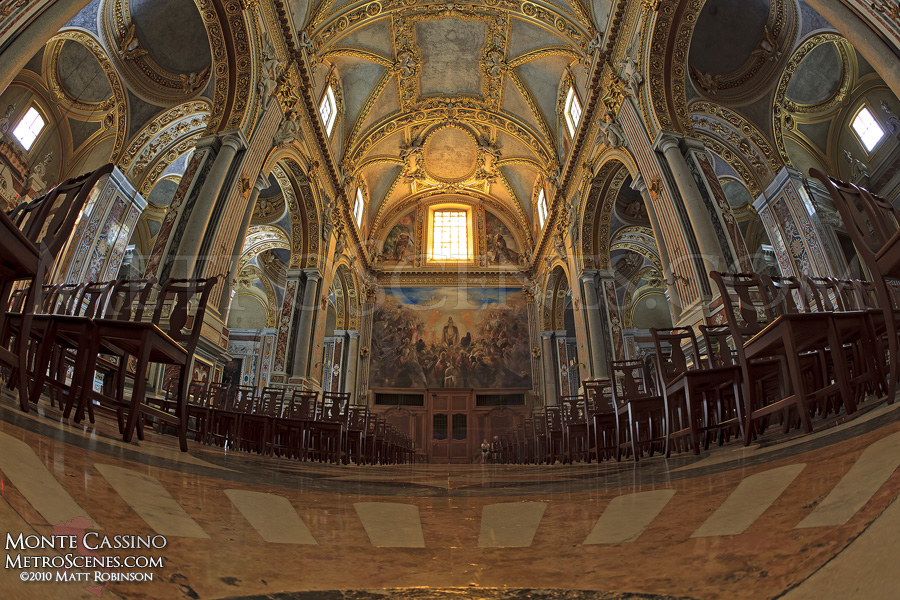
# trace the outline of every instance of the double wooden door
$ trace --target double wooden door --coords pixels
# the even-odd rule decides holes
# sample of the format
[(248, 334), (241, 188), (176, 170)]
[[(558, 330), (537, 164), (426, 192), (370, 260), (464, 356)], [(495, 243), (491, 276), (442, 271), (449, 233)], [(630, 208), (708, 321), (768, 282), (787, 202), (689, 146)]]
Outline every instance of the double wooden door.
[(429, 390), (426, 397), (429, 418), (428, 431), (428, 448), (429, 462), (441, 464), (458, 464), (472, 462), (471, 451), (473, 443), (470, 439), (472, 420), (472, 389), (440, 389), (438, 390)]

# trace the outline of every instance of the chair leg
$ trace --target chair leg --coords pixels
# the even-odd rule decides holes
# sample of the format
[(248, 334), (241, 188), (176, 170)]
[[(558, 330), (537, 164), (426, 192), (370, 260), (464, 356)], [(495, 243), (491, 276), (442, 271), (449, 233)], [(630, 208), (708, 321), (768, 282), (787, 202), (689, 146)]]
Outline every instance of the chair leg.
[(130, 443), (136, 428), (140, 426), (140, 420), (142, 412), (140, 408), (146, 389), (146, 377), (142, 376), (146, 369), (149, 358), (149, 349), (145, 346), (137, 362), (135, 374), (135, 385), (132, 394), (129, 410), (123, 433), (123, 440)]

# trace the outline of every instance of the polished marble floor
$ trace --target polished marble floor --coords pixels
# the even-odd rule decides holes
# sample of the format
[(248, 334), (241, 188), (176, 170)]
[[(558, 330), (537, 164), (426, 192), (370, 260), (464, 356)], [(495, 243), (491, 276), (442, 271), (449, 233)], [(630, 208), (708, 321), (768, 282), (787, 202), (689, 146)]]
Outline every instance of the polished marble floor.
[[(8, 393), (0, 397), (0, 529), (7, 546), (0, 584), (4, 598), (344, 598), (486, 598), (633, 598), (758, 599), (899, 598), (900, 572), (894, 565), (900, 549), (900, 505), (893, 502), (900, 490), (900, 403), (867, 402), (862, 413), (807, 436), (781, 436), (776, 431), (748, 449), (735, 442), (700, 454), (586, 465), (520, 466), (476, 465), (334, 466), (263, 457), (192, 444), (188, 455), (179, 452), (173, 438), (148, 434), (146, 441), (125, 444), (109, 420), (74, 427), (45, 405), (28, 414), (20, 413)], [(8, 545), (21, 533), (47, 536), (87, 531), (100, 536), (164, 536), (165, 548), (138, 551), (98, 549), (100, 556), (136, 554), (161, 560), (161, 567), (112, 570), (137, 576), (153, 575), (153, 581), (26, 581), (9, 558), (24, 553)], [(24, 554), (54, 557), (72, 550), (35, 549)]]

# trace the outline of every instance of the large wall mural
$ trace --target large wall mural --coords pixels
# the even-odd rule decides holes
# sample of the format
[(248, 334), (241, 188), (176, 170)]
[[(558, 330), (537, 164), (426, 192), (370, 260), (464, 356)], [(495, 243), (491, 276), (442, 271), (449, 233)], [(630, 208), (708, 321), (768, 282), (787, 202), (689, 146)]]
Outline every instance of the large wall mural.
[(530, 388), (532, 384), (530, 348), (525, 292), (518, 288), (395, 287), (386, 289), (381, 302), (376, 306), (373, 320), (370, 386), (374, 387), (407, 388), (442, 387), (475, 388)]

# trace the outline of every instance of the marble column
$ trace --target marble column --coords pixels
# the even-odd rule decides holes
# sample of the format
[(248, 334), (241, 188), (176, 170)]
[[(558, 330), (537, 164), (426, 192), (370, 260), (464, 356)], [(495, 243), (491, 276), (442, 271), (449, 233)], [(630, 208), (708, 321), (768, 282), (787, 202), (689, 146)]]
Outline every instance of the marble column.
[(722, 254), (722, 250), (711, 221), (710, 215), (680, 147), (679, 140), (670, 134), (663, 134), (656, 143), (656, 148), (662, 152), (673, 176), (677, 188), (681, 196), (701, 254), (701, 258), (706, 272), (724, 269), (728, 261)]
[(600, 313), (601, 307), (597, 290), (597, 270), (582, 270), (580, 277), (582, 287), (583, 309), (587, 317), (589, 364), (591, 368), (590, 378), (603, 378), (608, 376), (606, 361), (607, 354), (602, 333), (602, 323)]
[(309, 359), (310, 349), (314, 332), (313, 326), (314, 320), (314, 314), (318, 308), (318, 300), (319, 284), (322, 278), (321, 273), (315, 269), (305, 269), (305, 284), (299, 318), (296, 328), (296, 345), (294, 349), (294, 357), (291, 372), (292, 377), (307, 377), (309, 373)]
[(840, 0), (806, 0), (807, 4), (829, 22), (863, 57), (886, 83), (896, 97), (900, 97), (900, 60), (897, 55), (873, 28)]
[[(0, 55), (0, 91), (5, 90), (10, 83), (15, 78), (28, 62), (47, 42), (53, 36), (83, 9), (91, 0), (55, 0), (48, 5), (38, 14), (29, 20), (10, 36), (8, 43)], [(24, 11), (30, 10), (31, 6), (27, 5), (18, 10)]]
[(819, 220), (813, 218), (816, 211), (800, 172), (785, 166), (755, 201), (753, 205), (761, 219), (774, 249), (781, 273), (786, 276), (798, 276), (802, 274), (817, 277), (837, 276), (843, 272), (843, 263), (835, 261), (834, 250), (828, 244)]
[(346, 333), (348, 337), (348, 350), (345, 371), (345, 383), (343, 391), (351, 393), (351, 402), (354, 404), (361, 404), (355, 396), (357, 385), (357, 367), (359, 359), (359, 352), (360, 332), (356, 330), (348, 330)]
[(557, 399), (558, 395), (556, 381), (556, 364), (553, 337), (555, 332), (549, 331), (545, 331), (541, 333), (542, 347), (541, 351), (544, 374), (544, 391), (545, 397), (544, 406), (550, 406), (558, 405)]
[(284, 298), (277, 325), (278, 329), (275, 346), (275, 352), (272, 367), (271, 381), (275, 383), (287, 383), (293, 364), (294, 351), (292, 340), (296, 339), (295, 331), (299, 320), (298, 316), (303, 292), (303, 269), (288, 269), (286, 273), (286, 282)]
[(173, 268), (173, 276), (191, 277), (200, 270), (204, 261), (200, 256), (203, 241), (210, 226), (213, 213), (235, 161), (238, 152), (248, 145), (241, 131), (235, 130), (220, 134), (220, 147), (188, 218), (177, 254), (179, 258)]
[(230, 293), (232, 284), (238, 274), (236, 271), (243, 246), (255, 206), (260, 192), (268, 186), (268, 181), (260, 172), (251, 190), (241, 223), (239, 231), (232, 250), (232, 257), (227, 278), (225, 284), (222, 295), (222, 300), (218, 310), (222, 314), (226, 314), (228, 310), (232, 294)]
[(675, 286), (668, 250), (665, 244), (661, 226), (646, 183), (641, 176), (637, 175), (631, 186), (634, 190), (639, 192), (643, 197), (660, 257), (666, 288), (666, 293), (673, 315), (673, 323), (677, 321), (680, 313), (679, 296)]

